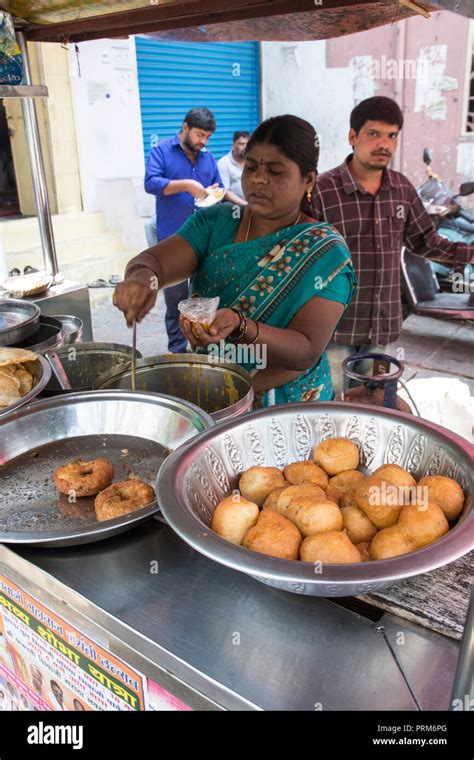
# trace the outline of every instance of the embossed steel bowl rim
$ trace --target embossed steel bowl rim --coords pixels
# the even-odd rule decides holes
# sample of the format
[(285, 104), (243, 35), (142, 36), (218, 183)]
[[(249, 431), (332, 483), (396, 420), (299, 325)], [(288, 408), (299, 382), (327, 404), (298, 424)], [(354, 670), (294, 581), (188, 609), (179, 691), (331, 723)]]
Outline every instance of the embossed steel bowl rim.
[[(341, 402), (313, 403), (304, 402), (259, 410), (238, 419), (220, 423), (215, 427), (198, 435), (167, 458), (160, 471), (156, 487), (163, 514), (170, 525), (185, 542), (204, 555), (220, 563), (278, 587), (289, 589), (288, 584), (318, 586), (322, 595), (326, 587), (330, 596), (332, 584), (338, 584), (339, 590), (348, 587), (348, 593), (354, 593), (354, 586), (360, 593), (433, 570), (459, 558), (474, 548), (474, 511), (472, 507), (472, 473), (474, 469), (474, 448), (465, 439), (438, 425), (405, 413), (359, 404), (348, 404)], [(183, 496), (183, 479), (192, 462), (217, 438), (264, 417), (277, 417), (307, 413), (309, 409), (322, 415), (341, 410), (347, 418), (358, 413), (367, 418), (386, 418), (406, 425), (434, 439), (453, 454), (457, 461), (461, 461), (471, 479), (471, 489), (468, 495), (469, 509), (454, 528), (440, 540), (422, 549), (390, 559), (350, 564), (326, 564), (320, 577), (316, 574), (313, 564), (300, 561), (284, 560), (257, 553), (222, 539), (186, 507)]]

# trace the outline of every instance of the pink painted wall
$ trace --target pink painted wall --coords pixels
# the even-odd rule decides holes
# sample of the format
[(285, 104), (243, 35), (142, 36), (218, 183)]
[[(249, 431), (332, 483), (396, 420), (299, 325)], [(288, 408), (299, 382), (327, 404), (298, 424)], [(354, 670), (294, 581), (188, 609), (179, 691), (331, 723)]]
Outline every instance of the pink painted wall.
[[(423, 88), (412, 78), (376, 79), (374, 93), (394, 97), (404, 111), (405, 122), (399, 147), (399, 157), (393, 167), (402, 170), (417, 187), (425, 178), (425, 169), (421, 156), (424, 145), (431, 148), (433, 153), (433, 169), (452, 187), (456, 189), (463, 180), (474, 179), (474, 134), (468, 137), (462, 135), (466, 76), (467, 50), (469, 39), (469, 19), (449, 12), (439, 12), (432, 15), (429, 21), (418, 17), (399, 23), (373, 30), (327, 41), (326, 52), (326, 68), (350, 67), (355, 56), (370, 56), (379, 62), (384, 55), (388, 59), (419, 59), (421, 49), (433, 52), (435, 46), (442, 46), (438, 73), (433, 81), (435, 86)], [(474, 208), (473, 196), (463, 204)], [(436, 110), (433, 106), (433, 102), (437, 104), (439, 118), (434, 118)], [(354, 91), (354, 104), (359, 101)]]

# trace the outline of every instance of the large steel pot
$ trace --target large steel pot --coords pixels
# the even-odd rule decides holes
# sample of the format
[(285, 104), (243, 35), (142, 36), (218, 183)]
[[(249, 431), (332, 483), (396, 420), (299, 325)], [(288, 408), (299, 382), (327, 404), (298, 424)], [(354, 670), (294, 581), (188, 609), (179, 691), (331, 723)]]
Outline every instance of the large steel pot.
[[(474, 548), (474, 460), (473, 447), (464, 439), (437, 425), (404, 413), (361, 405), (331, 402), (290, 404), (259, 410), (236, 420), (227, 421), (198, 436), (170, 456), (159, 473), (157, 491), (163, 514), (174, 530), (193, 548), (218, 562), (245, 573), (270, 586), (297, 593), (319, 596), (345, 596), (369, 593), (387, 587), (400, 580), (432, 570), (455, 560)], [(456, 526), (440, 540), (415, 552), (385, 560), (348, 564), (325, 564), (322, 573), (316, 573), (312, 563), (283, 560), (263, 555), (225, 541), (209, 528), (217, 502), (237, 488), (241, 472), (253, 465), (284, 466), (290, 462), (308, 459), (315, 445), (324, 439), (336, 436), (349, 437), (358, 443), (363, 467), (370, 472), (383, 463), (396, 463), (410, 471), (416, 479), (428, 474), (444, 474), (457, 480), (466, 493), (465, 505)]]
[[(91, 390), (97, 378), (115, 367), (119, 371), (131, 361), (132, 353), (132, 348), (126, 345), (111, 343), (86, 342), (61, 346), (56, 352), (70, 382), (71, 389), (65, 390), (61, 389), (57, 380), (53, 375), (43, 394), (45, 397), (59, 394)], [(142, 356), (137, 350), (137, 356)]]
[[(181, 398), (196, 405), (209, 414), (217, 422), (242, 415), (251, 409), (253, 400), (253, 390), (251, 376), (238, 365), (226, 362), (221, 363), (211, 360), (208, 356), (193, 354), (168, 354), (148, 358), (138, 361), (136, 367), (136, 390), (163, 393)], [(94, 389), (131, 389), (132, 370), (131, 364), (125, 367), (113, 369), (108, 373), (98, 378), (94, 385)]]
[(58, 348), (63, 344), (64, 336), (62, 330), (62, 324), (58, 319), (47, 316), (40, 316), (38, 328), (31, 336), (24, 340), (15, 343), (15, 347), (20, 347), (43, 355), (47, 350), (54, 350)]

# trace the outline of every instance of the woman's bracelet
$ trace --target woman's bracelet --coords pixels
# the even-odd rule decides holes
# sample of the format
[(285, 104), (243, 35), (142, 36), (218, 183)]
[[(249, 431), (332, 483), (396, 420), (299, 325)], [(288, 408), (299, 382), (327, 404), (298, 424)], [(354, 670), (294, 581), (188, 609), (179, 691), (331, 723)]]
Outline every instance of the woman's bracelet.
[(256, 334), (253, 340), (248, 343), (248, 345), (252, 345), (256, 343), (257, 339), (259, 338), (260, 328), (259, 323), (255, 320), (253, 320), (256, 327)]
[(239, 325), (233, 332), (229, 334), (228, 339), (235, 344), (238, 344), (242, 342), (245, 336), (247, 328), (247, 324), (245, 315), (240, 311), (236, 309), (232, 308), (230, 309), (239, 316)]

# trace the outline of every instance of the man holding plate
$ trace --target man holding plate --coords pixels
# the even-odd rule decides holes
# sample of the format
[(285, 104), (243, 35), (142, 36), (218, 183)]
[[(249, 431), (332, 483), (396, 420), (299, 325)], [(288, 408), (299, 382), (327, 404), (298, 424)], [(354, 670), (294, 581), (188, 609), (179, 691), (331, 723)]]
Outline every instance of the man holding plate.
[[(192, 108), (185, 116), (181, 130), (175, 137), (163, 140), (151, 149), (147, 163), (145, 178), (145, 191), (156, 196), (156, 230), (158, 239), (163, 240), (173, 235), (204, 201), (204, 205), (211, 205), (209, 201), (217, 202), (219, 198), (218, 187), (224, 192), (216, 161), (212, 153), (206, 150), (206, 146), (217, 126), (213, 115), (207, 108)], [(185, 352), (187, 347), (187, 339), (180, 330), (177, 304), (188, 297), (188, 281), (164, 289), (166, 308), (165, 322), (168, 338), (168, 350), (173, 353)], [(208, 200), (209, 195), (214, 196)]]

